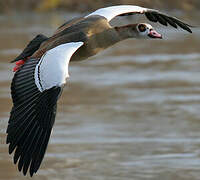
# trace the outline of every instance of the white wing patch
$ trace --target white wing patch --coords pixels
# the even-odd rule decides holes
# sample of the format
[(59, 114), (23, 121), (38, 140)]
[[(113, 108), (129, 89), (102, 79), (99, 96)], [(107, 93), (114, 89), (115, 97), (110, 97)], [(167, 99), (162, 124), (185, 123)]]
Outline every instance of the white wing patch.
[(114, 18), (115, 17), (122, 14), (127, 13), (143, 13), (148, 9), (139, 6), (127, 5), (121, 5), (117, 6), (113, 6), (105, 8), (102, 8), (97, 10), (90, 14), (84, 17), (86, 17), (86, 18), (93, 15), (99, 15), (105, 17), (108, 21), (108, 22)]
[(75, 51), (83, 45), (83, 42), (70, 42), (72, 43), (68, 43), (60, 45), (48, 51), (41, 58), (35, 69), (35, 75), (34, 73), (35, 78), (35, 82), (38, 88), (41, 92), (47, 89), (49, 89), (55, 86), (60, 86), (64, 84), (65, 84), (67, 76), (68, 77), (69, 77), (68, 70), (69, 60), (70, 62), (71, 57), (75, 52)]

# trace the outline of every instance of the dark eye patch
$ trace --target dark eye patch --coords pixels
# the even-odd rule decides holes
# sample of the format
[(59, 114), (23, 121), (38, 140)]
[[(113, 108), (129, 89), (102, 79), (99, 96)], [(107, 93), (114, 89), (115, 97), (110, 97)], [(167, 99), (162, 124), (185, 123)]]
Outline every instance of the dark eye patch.
[(146, 31), (146, 26), (144, 24), (140, 24), (138, 27), (139, 31), (142, 32)]

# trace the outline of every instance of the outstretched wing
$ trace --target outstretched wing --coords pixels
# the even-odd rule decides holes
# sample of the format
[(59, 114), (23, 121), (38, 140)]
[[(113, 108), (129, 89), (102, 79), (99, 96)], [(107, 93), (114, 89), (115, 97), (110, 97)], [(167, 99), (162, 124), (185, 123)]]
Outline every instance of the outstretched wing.
[(169, 23), (172, 27), (177, 28), (178, 26), (187, 31), (191, 33), (192, 33), (191, 28), (190, 30), (191, 25), (187, 24), (176, 18), (163, 13), (153, 9), (150, 9), (137, 6), (129, 5), (121, 5), (117, 6), (113, 6), (99, 9), (90, 14), (85, 17), (88, 17), (94, 15), (99, 15), (104, 17), (109, 21), (113, 19), (114, 17), (119, 16), (127, 16), (137, 14), (145, 14), (146, 18), (153, 22), (158, 22), (163, 25), (167, 26)]
[(68, 65), (71, 57), (79, 47), (83, 45), (82, 41), (74, 43), (69, 43), (58, 46), (48, 51), (40, 60), (36, 59), (29, 59), (15, 74), (11, 86), (11, 91), (13, 103), (13, 107), (10, 116), (7, 129), (7, 143), (9, 143), (9, 151), (10, 155), (15, 149), (14, 158), (14, 163), (18, 163), (18, 167), (19, 171), (23, 170), (24, 175), (26, 175), (28, 168), (31, 176), (36, 173), (39, 168), (44, 156), (48, 143), (54, 122), (55, 121), (57, 101), (61, 95), (63, 84), (65, 84), (65, 80), (68, 75)]

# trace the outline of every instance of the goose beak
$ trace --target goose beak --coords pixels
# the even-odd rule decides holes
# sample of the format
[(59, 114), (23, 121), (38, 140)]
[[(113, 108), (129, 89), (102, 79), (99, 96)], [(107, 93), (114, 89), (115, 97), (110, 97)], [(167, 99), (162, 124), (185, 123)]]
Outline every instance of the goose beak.
[(158, 32), (153, 29), (151, 29), (148, 35), (151, 39), (152, 38), (162, 39), (162, 35), (158, 33)]

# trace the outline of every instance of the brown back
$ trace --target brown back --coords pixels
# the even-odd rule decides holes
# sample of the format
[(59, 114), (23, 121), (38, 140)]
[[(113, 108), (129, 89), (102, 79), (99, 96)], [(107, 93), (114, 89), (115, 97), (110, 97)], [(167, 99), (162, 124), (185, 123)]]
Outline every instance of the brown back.
[[(94, 41), (94, 37), (95, 35), (100, 33), (111, 27), (105, 18), (104, 18), (100, 16), (90, 16), (92, 17), (84, 18), (77, 18), (64, 24), (60, 27), (57, 30), (52, 37), (51, 36), (48, 40), (41, 44), (40, 48), (33, 54), (33, 57), (39, 58), (47, 51), (59, 45), (70, 42), (82, 42), (86, 45), (88, 44), (90, 39), (93, 39), (91, 49), (94, 44), (95, 47), (95, 43), (99, 43)], [(87, 53), (89, 52), (84, 52)]]

